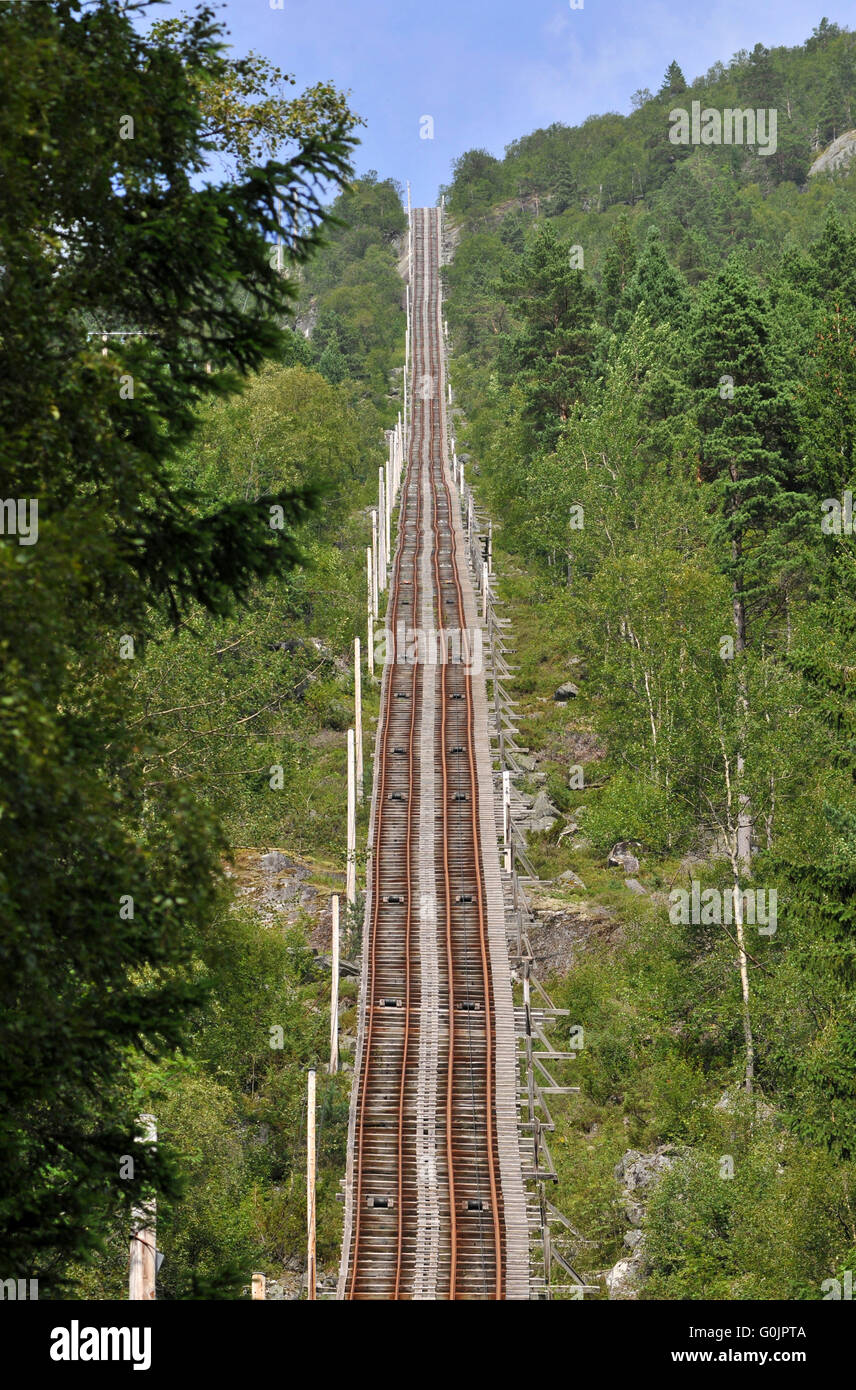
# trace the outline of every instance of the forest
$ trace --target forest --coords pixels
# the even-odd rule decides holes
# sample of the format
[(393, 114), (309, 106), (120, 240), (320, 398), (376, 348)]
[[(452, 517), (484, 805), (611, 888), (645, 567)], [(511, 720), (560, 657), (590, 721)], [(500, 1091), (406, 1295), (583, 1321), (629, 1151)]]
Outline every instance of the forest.
[[(370, 173), (356, 180), (352, 163), (359, 118), (329, 83), (293, 96), (266, 58), (232, 56), (212, 9), (141, 35), (111, 2), (0, 9), (0, 56), (4, 82), (2, 243), (17, 271), (4, 288), (3, 474), (9, 495), (40, 498), (38, 545), (0, 544), (2, 835), (0, 1247), (9, 1266), (39, 1279), (40, 1298), (121, 1298), (126, 1288), (131, 1208), (147, 1194), (157, 1197), (162, 1299), (247, 1298), (251, 1270), (298, 1282), (305, 1258), (306, 1069), (328, 1058), (329, 978), (308, 942), (315, 919), (301, 907), (273, 927), (253, 896), (271, 877), (259, 861), (267, 849), (287, 848), (314, 899), (325, 902), (342, 881), (344, 736), (353, 706), (352, 640), (364, 627), (366, 511), (400, 403), (393, 394), (405, 344), (396, 245), (406, 223), (398, 188)], [(319, 1082), (318, 1245), (321, 1261), (336, 1261), (349, 1078), (346, 1074)], [(293, 210), (283, 276), (276, 272), (277, 202)], [(122, 117), (145, 110), (146, 138), (119, 142)], [(217, 187), (196, 177), (214, 153), (230, 171)], [(139, 1143), (138, 1114), (157, 1115), (157, 1149)], [(82, 125), (68, 118), (83, 100), (98, 118)], [(84, 187), (68, 175), (83, 163), (94, 171)], [(343, 981), (343, 1032), (353, 982)], [(297, 327), (305, 304), (315, 330)]]
[[(124, 1298), (131, 1210), (144, 1194), (158, 1199), (159, 1297), (170, 1300), (246, 1299), (252, 1270), (298, 1298), (305, 1263), (305, 1073), (326, 1061), (330, 1016), (319, 921), (343, 881), (345, 737), (354, 706), (353, 639), (363, 633), (369, 509), (401, 401), (406, 319), (400, 265), (408, 225), (398, 182), (356, 167), (361, 119), (346, 94), (323, 81), (303, 92), (259, 53), (236, 58), (211, 7), (142, 32), (112, 0), (0, 6), (1, 334), (0, 459), (6, 497), (38, 499), (38, 545), (4, 532), (0, 550), (0, 1244), (10, 1272), (30, 1271), (44, 1299)], [(524, 134), (499, 157), (479, 148), (461, 154), (442, 193), (455, 256), (443, 272), (459, 450), (493, 529), (498, 583), (517, 651), (513, 690), (531, 766), (522, 793), (549, 799), (551, 828), (531, 833), (539, 974), (586, 1035), (573, 1078), (581, 1093), (556, 1101), (557, 1203), (574, 1225), (574, 1261), (596, 1282), (624, 1259), (641, 1300), (816, 1300), (856, 1262), (856, 583), (852, 490), (856, 472), (856, 168), (815, 169), (817, 158), (856, 125), (856, 35), (824, 18), (800, 47), (744, 50), (690, 82), (670, 58), (660, 90), (633, 93), (631, 110)], [(319, 1077), (318, 1261), (328, 1275), (338, 1262), (350, 1073)], [(668, 112), (691, 104), (778, 109), (777, 150), (671, 144)], [(663, 1176), (643, 1213), (644, 1247), (633, 1259), (618, 1164), (629, 1149), (662, 1159)], [(270, 855), (296, 869), (308, 897), (281, 917), (263, 894)], [(353, 1044), (356, 980), (343, 980), (340, 1031)], [(139, 1114), (157, 1114), (158, 1148), (139, 1144)], [(624, 844), (637, 867), (626, 877), (613, 851)], [(365, 691), (367, 728), (379, 706), (372, 686)], [(343, 949), (360, 949), (355, 913)]]
[[(529, 837), (542, 880), (540, 968), (586, 1034), (577, 1069), (583, 1095), (556, 1104), (560, 1201), (578, 1231), (577, 1258), (589, 1271), (628, 1260), (642, 1299), (819, 1299), (856, 1257), (856, 744), (854, 740), (852, 487), (856, 422), (856, 170), (808, 174), (816, 155), (853, 126), (855, 36), (824, 19), (801, 48), (743, 51), (690, 84), (672, 61), (658, 93), (637, 92), (631, 116), (595, 116), (577, 128), (552, 127), (517, 140), (499, 160), (478, 149), (461, 155), (445, 194), (459, 240), (445, 278), (460, 436), (495, 531), (501, 589), (515, 635), (520, 733), (531, 750), (530, 799), (548, 793), (553, 826)], [(749, 149), (670, 145), (668, 111), (697, 99), (710, 106), (779, 106), (778, 151), (772, 158)], [(627, 1250), (625, 1200), (614, 1170), (628, 1149), (651, 1155), (666, 1171), (644, 1214), (644, 1257)], [(630, 849), (639, 873), (623, 881), (621, 852)], [(554, 691), (570, 678), (574, 698), (556, 703)], [(559, 928), (572, 931), (571, 969)]]

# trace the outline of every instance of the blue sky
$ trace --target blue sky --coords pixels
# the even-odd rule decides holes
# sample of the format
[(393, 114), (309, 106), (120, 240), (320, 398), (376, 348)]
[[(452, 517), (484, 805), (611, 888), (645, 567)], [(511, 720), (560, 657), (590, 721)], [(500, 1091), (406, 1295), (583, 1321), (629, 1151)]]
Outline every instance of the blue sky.
[[(455, 158), (471, 147), (484, 147), (500, 157), (510, 141), (557, 120), (574, 126), (589, 115), (609, 110), (629, 112), (631, 94), (641, 86), (657, 90), (670, 59), (677, 58), (688, 80), (760, 41), (771, 47), (803, 43), (824, 14), (841, 25), (852, 23), (851, 6), (833, 0), (682, 0), (583, 0), (583, 9), (571, 10), (569, 0), (315, 0), (282, 0), (282, 10), (270, 7), (280, 0), (229, 0), (221, 7), (235, 52), (259, 51), (295, 77), (300, 88), (326, 78), (352, 93), (352, 105), (367, 122), (356, 161), (358, 173), (374, 167), (381, 176), (411, 181), (414, 205), (433, 204)], [(154, 7), (157, 16), (192, 8), (186, 2)], [(433, 139), (420, 138), (420, 118), (433, 117)]]

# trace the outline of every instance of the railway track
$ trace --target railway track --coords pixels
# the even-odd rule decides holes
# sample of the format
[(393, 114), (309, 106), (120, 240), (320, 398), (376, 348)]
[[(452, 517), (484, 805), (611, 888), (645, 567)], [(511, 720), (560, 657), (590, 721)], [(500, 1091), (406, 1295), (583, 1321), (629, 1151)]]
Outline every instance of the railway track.
[[(388, 642), (376, 747), (359, 1030), (350, 1123), (345, 1225), (338, 1297), (347, 1300), (496, 1300), (522, 1296), (520, 1213), (523, 1203), (516, 1126), (513, 1026), (495, 843), (485, 832), (493, 822), (482, 674), (469, 660), (476, 609), (464, 560), (457, 493), (449, 476), (439, 273), (441, 225), (439, 209), (417, 209), (413, 212), (411, 427), (386, 625)], [(517, 1218), (508, 1223), (506, 1189)]]

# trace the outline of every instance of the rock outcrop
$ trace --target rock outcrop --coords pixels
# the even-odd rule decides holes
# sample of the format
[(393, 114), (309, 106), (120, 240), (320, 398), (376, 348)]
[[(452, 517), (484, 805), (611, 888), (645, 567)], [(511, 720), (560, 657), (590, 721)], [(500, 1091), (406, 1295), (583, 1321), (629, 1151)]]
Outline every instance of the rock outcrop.
[(640, 865), (638, 859), (632, 850), (640, 848), (637, 842), (617, 842), (610, 852), (607, 862), (610, 867), (621, 867), (627, 875), (632, 876), (638, 873)]
[(846, 170), (856, 155), (856, 130), (851, 130), (844, 133), (835, 140), (823, 151), (817, 157), (809, 169), (808, 173), (809, 177), (822, 173), (832, 173), (842, 170)]
[(674, 1162), (678, 1151), (672, 1145), (663, 1145), (650, 1154), (634, 1150), (627, 1150), (614, 1169), (614, 1176), (623, 1188), (624, 1208), (629, 1227), (624, 1236), (624, 1244), (632, 1253), (618, 1261), (604, 1276), (609, 1300), (626, 1301), (638, 1299), (645, 1272), (645, 1235), (642, 1228), (650, 1195)]

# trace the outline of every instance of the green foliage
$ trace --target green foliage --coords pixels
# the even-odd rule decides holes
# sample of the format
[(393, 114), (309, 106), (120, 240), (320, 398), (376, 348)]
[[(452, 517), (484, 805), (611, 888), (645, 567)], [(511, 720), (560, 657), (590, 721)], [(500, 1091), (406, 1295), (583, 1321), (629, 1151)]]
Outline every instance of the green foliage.
[[(847, 1254), (838, 1232), (852, 1224), (853, 1169), (837, 1167), (824, 1157), (779, 1134), (769, 1123), (749, 1127), (745, 1118), (722, 1137), (722, 1155), (712, 1150), (684, 1157), (676, 1163), (653, 1198), (649, 1214), (647, 1249), (651, 1270), (645, 1297), (657, 1299), (820, 1299), (822, 1282), (840, 1271), (839, 1259)], [(733, 1158), (733, 1178), (724, 1177), (723, 1157)]]
[(623, 323), (625, 327), (635, 311), (641, 307), (651, 323), (656, 324), (665, 322), (677, 327), (683, 322), (689, 307), (689, 298), (684, 278), (669, 262), (662, 245), (659, 229), (653, 226), (649, 230), (644, 248), (629, 277), (620, 300), (624, 313)]
[(590, 344), (595, 295), (579, 270), (573, 265), (570, 245), (558, 240), (549, 222), (536, 230), (527, 245), (519, 267), (499, 284), (500, 296), (513, 310), (522, 327), (507, 337), (498, 363), (506, 382), (519, 386), (523, 400), (523, 415), (538, 435), (552, 440), (578, 398)]
[[(621, 1196), (612, 1171), (626, 1149), (672, 1144), (673, 1167), (648, 1208), (645, 1298), (820, 1298), (822, 1281), (852, 1266), (853, 1218), (856, 856), (853, 539), (846, 526), (820, 528), (835, 498), (843, 521), (854, 469), (854, 171), (805, 182), (816, 124), (846, 118), (836, 74), (851, 71), (853, 35), (825, 22), (800, 50), (754, 48), (687, 85), (674, 64), (658, 96), (639, 92), (633, 115), (593, 117), (574, 131), (558, 125), (515, 141), (501, 161), (459, 160), (447, 199), (461, 226), (455, 261), (446, 273), (457, 398), (465, 413), (456, 435), (479, 465), (469, 472), (493, 518), (498, 577), (517, 645), (512, 690), (523, 705), (518, 724), (567, 823), (532, 844), (536, 865), (551, 878), (549, 909), (538, 928), (545, 961), (571, 936), (574, 962), (552, 991), (586, 1036), (567, 1078), (581, 1093), (555, 1106), (559, 1204), (581, 1231), (575, 1260), (592, 1272), (625, 1257)], [(668, 892), (692, 884), (729, 891), (740, 814), (751, 812), (751, 865), (740, 881), (778, 894), (776, 931), (744, 923), (749, 1005), (742, 994), (734, 923), (677, 925), (668, 920)], [(744, 149), (670, 147), (665, 134), (669, 107), (696, 99), (713, 106), (779, 106), (779, 150), (767, 161)], [(638, 841), (644, 897), (631, 893), (603, 857), (616, 840)], [(566, 302), (563, 257), (572, 243), (585, 247), (585, 266)], [(747, 1018), (753, 1032), (755, 1097), (743, 1100)], [(570, 674), (581, 692), (561, 707), (551, 694)], [(567, 921), (555, 924), (571, 868)], [(585, 785), (567, 778), (582, 763)]]
[(301, 145), (318, 136), (334, 138), (365, 123), (350, 111), (346, 97), (328, 82), (318, 82), (297, 97), (286, 98), (287, 87), (295, 85), (295, 79), (254, 51), (241, 58), (233, 58), (224, 50), (208, 52), (205, 64), (197, 64), (194, 40), (198, 20), (183, 16), (157, 21), (150, 30), (150, 38), (182, 57), (194, 87), (194, 97), (203, 119), (203, 133), (211, 148), (234, 159), (240, 167), (247, 168), (267, 157), (274, 158), (286, 142)]
[(687, 90), (687, 84), (680, 67), (674, 59), (669, 65), (659, 92), (658, 96), (668, 96), (677, 95)]
[[(792, 234), (803, 246), (811, 239), (818, 201), (826, 206), (836, 186), (852, 197), (856, 169), (834, 181), (814, 180), (808, 202), (795, 199), (792, 184), (804, 184), (819, 140), (824, 144), (854, 124), (854, 37), (848, 29), (829, 24), (799, 47), (767, 49), (760, 43), (688, 83), (676, 60), (671, 62), (658, 93), (643, 89), (632, 95), (633, 112), (626, 117), (613, 113), (591, 116), (576, 128), (557, 123), (513, 141), (499, 160), (483, 150), (469, 150), (454, 162), (452, 179), (445, 191), (449, 211), (472, 231), (492, 229), (513, 207), (525, 226), (542, 216), (562, 216), (562, 232), (583, 245), (593, 267), (608, 246), (610, 212), (625, 206), (656, 217), (669, 253), (692, 281), (704, 277), (706, 254), (712, 241), (719, 256), (745, 241), (751, 254), (760, 259), (769, 245), (778, 248)], [(677, 105), (689, 109), (693, 100), (712, 108), (775, 108), (778, 114), (777, 149), (769, 155), (733, 146), (677, 147), (668, 140), (669, 111)]]
[(385, 412), (387, 425), (395, 422), (388, 402), (390, 362), (403, 360), (405, 325), (403, 286), (397, 266), (407, 222), (401, 204), (401, 188), (391, 179), (379, 181), (374, 171), (352, 182), (334, 201), (329, 212), (337, 221), (328, 235), (324, 255), (314, 260), (305, 272), (302, 296), (312, 328), (311, 345), (319, 372), (334, 384), (353, 377), (353, 390), (359, 397), (369, 394), (376, 408)]
[[(744, 606), (750, 601), (758, 608), (784, 559), (781, 525), (801, 503), (792, 491), (795, 424), (794, 398), (780, 378), (770, 354), (769, 306), (763, 293), (736, 260), (732, 260), (701, 289), (688, 333), (691, 358), (689, 377), (698, 394), (697, 415), (701, 431), (700, 475), (711, 486), (717, 518), (713, 533), (726, 571), (732, 579), (735, 601)], [(738, 623), (738, 642), (747, 640), (743, 616)]]
[(619, 840), (639, 841), (650, 853), (664, 854), (675, 844), (677, 830), (686, 833), (689, 828), (686, 817), (682, 826), (666, 790), (622, 771), (612, 778), (596, 800), (587, 806), (584, 831), (594, 846), (605, 853)]
[[(232, 393), (242, 377), (282, 350), (295, 288), (272, 268), (269, 253), (280, 199), (296, 213), (288, 259), (297, 266), (315, 249), (326, 213), (317, 197), (316, 180), (344, 181), (350, 173), (347, 117), (315, 134), (286, 162), (268, 162), (226, 182), (201, 181), (210, 147), (198, 101), (200, 80), (223, 78), (220, 29), (204, 6), (189, 22), (179, 45), (139, 34), (128, 11), (105, 1), (87, 6), (60, 0), (50, 4), (5, 6), (0, 14), (0, 60), (5, 97), (0, 128), (5, 189), (0, 228), (5, 264), (2, 470), (8, 495), (38, 500), (39, 543), (22, 548), (8, 532), (0, 548), (0, 592), (3, 613), (0, 729), (2, 853), (2, 1120), (0, 1130), (0, 1221), (7, 1260), (43, 1279), (46, 1295), (61, 1292), (71, 1262), (88, 1260), (117, 1212), (127, 1222), (132, 1193), (119, 1172), (122, 1155), (132, 1152), (139, 1101), (132, 1079), (140, 1057), (165, 1057), (184, 1040), (186, 1015), (204, 989), (196, 963), (218, 903), (223, 833), (186, 780), (174, 775), (153, 788), (146, 768), (167, 754), (140, 725), (134, 696), (147, 640), (194, 611), (223, 615), (267, 576), (293, 568), (298, 556), (296, 533), (314, 497), (307, 480), (210, 499), (175, 474), (174, 453), (191, 438), (202, 401)], [(140, 1157), (140, 1177), (168, 1200), (178, 1193), (176, 1165), (165, 1155)], [(121, 136), (127, 112), (137, 113), (134, 139)], [(270, 506), (282, 507), (283, 528), (269, 527)], [(103, 354), (91, 337), (112, 332)]]

